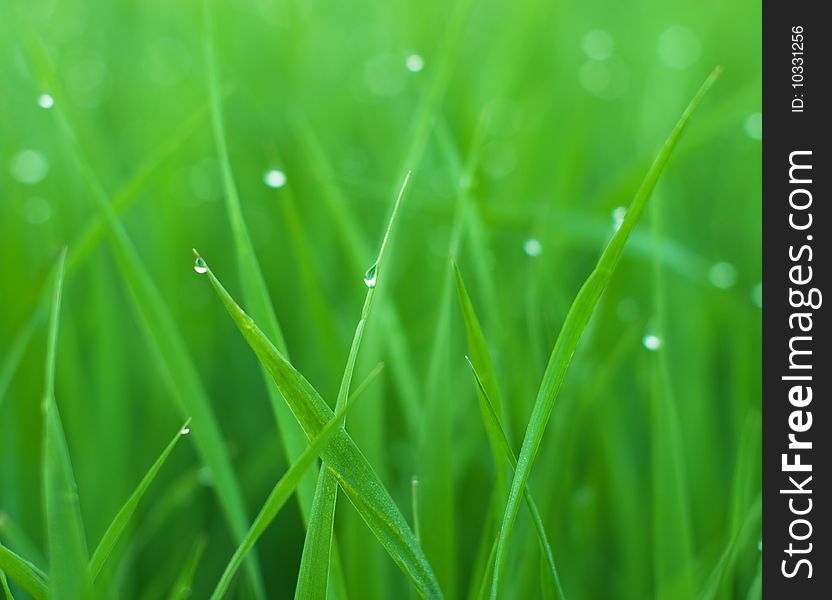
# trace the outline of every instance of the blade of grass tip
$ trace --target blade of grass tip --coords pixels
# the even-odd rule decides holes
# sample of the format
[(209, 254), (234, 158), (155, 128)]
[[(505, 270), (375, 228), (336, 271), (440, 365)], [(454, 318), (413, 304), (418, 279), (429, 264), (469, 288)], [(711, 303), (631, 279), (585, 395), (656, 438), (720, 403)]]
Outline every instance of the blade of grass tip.
[[(92, 198), (106, 226), (111, 246), (124, 281), (128, 288), (150, 346), (153, 356), (175, 402), (184, 416), (192, 416), (194, 429), (198, 431), (194, 443), (202, 461), (210, 470), (215, 484), (213, 488), (225, 515), (232, 537), (237, 541), (241, 540), (249, 525), (240, 488), (232, 467), (221, 433), (200, 377), (174, 319), (123, 226), (118, 220), (103, 185), (93, 169), (71, 123), (62, 108), (61, 103), (57, 103), (51, 112), (71, 147), (80, 172), (92, 192)], [(46, 89), (59, 91), (62, 87), (38, 38), (28, 27), (22, 27), (25, 39), (23, 45), (34, 71)], [(257, 553), (251, 553), (246, 566), (250, 585), (257, 599), (265, 597)]]
[(312, 440), (299, 458), (279, 480), (269, 495), (243, 541), (237, 548), (222, 575), (211, 597), (212, 600), (219, 600), (227, 591), (243, 559), (266, 530), (297, 486), (299, 480), (330, 441), (334, 433), (342, 426), (342, 422), (361, 394), (382, 369), (383, 365), (378, 365), (368, 376), (346, 403), (326, 424)]
[[(295, 596), (296, 600), (305, 599), (324, 599), (327, 593), (331, 550), (338, 486), (336, 478), (328, 469), (320, 469), (313, 504), (313, 508), (304, 545)], [(348, 398), (352, 378), (367, 321), (373, 306), (378, 278), (381, 271), (391, 235), (411, 174), (407, 172), (399, 191), (383, 238), (377, 259), (367, 272), (364, 279), (367, 289), (364, 305), (356, 328), (339, 388), (336, 403), (336, 410), (342, 407)]]
[(168, 598), (170, 600), (185, 600), (192, 597), (192, 585), (195, 574), (200, 562), (207, 544), (207, 537), (203, 535), (197, 539), (181, 572), (176, 581)]
[[(504, 451), (501, 436), (486, 413), (483, 397), (478, 393), (481, 416), (484, 422), (492, 453), (496, 474), (493, 490), (489, 500), (489, 516), (482, 533), (469, 595), (477, 593), (476, 582), (483, 582), (486, 574), (490, 572), (489, 557), (493, 558), (494, 546), (505, 500), (506, 480), (506, 470), (502, 468)], [(487, 392), (487, 396), (494, 399), (494, 407), (500, 407), (501, 401), (493, 365), (477, 315), (472, 304), (456, 261), (452, 257), (451, 262), (456, 283), (458, 299), (463, 318), (469, 352), (476, 371), (482, 374), (482, 385)]]
[[(466, 361), (470, 367), (477, 384), (483, 417), (487, 430), (494, 431), (499, 440), (498, 444), (513, 470), (517, 469), (517, 460), (511, 447), (507, 436), (501, 424), (495, 408), (474, 365), (466, 355)], [(524, 497), (541, 547), (541, 551), (552, 579), (552, 583), (557, 593), (557, 597), (563, 599), (565, 597), (554, 560), (552, 548), (547, 536), (542, 518), (529, 488), (524, 486)]]
[(92, 593), (92, 582), (88, 568), (89, 558), (74, 476), (68, 449), (55, 400), (54, 377), (63, 280), (66, 258), (66, 248), (61, 253), (56, 271), (47, 342), (45, 374), (45, 388), (42, 407), (44, 415), (44, 443), (42, 468), (44, 487), (44, 501), (50, 569), (50, 595), (60, 598), (89, 598)]
[[(314, 130), (302, 110), (295, 108), (290, 120), (304, 152), (303, 160), (309, 162), (311, 171), (317, 173), (316, 182), (320, 183), (316, 191), (330, 215), (333, 222), (340, 225), (334, 229), (340, 239), (349, 260), (349, 268), (358, 270), (364, 267), (374, 251), (364, 234), (355, 213), (347, 199), (336, 184), (337, 174)], [(415, 439), (421, 404), (418, 379), (400, 316), (393, 302), (384, 302), (379, 307), (385, 335), (379, 343), (387, 346), (387, 352), (393, 359), (393, 367), (389, 370), (391, 379), (396, 387), (397, 397), (405, 414), (407, 430), (411, 438)], [(374, 341), (374, 336), (370, 336), (369, 341)]]
[(106, 530), (94, 552), (90, 562), (90, 573), (95, 581), (136, 510), (141, 499), (170, 455), (179, 440), (190, 432), (189, 426), (191, 419), (188, 419), (180, 428), (142, 479), (136, 488), (118, 512)]
[(522, 492), (541, 442), (551, 410), (573, 353), (584, 329), (617, 265), (625, 245), (673, 151), (680, 139), (692, 115), (721, 72), (721, 67), (711, 73), (683, 113), (681, 117), (655, 159), (637, 192), (621, 225), (612, 237), (594, 269), (578, 293), (567, 315), (550, 357), (529, 421), (509, 495), (499, 537), (491, 593), (491, 598), (496, 598), (507, 555), (509, 537), (519, 508)]
[(47, 598), (48, 592), (48, 585), (46, 575), (31, 563), (13, 552), (0, 543), (0, 570), (5, 573), (31, 595), (36, 600), (41, 600)]
[[(421, 595), (430, 598), (441, 598), (442, 594), (432, 569), (402, 514), (369, 462), (343, 427), (337, 428), (331, 444), (322, 451), (322, 457), (327, 467), (332, 471), (341, 487), (367, 525), (394, 561), (409, 578)], [(197, 266), (201, 272), (207, 273), (213, 287), (244, 338), (275, 380), (308, 438), (314, 438), (332, 417), (333, 412), (310, 383), (279, 352), (252, 320), (239, 306), (229, 294), (201, 257), (197, 257)]]

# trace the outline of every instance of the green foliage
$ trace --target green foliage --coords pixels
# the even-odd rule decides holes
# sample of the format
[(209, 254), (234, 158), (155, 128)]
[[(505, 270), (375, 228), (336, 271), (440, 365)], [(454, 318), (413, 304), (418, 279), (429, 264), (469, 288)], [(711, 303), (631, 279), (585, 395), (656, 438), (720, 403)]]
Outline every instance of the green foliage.
[[(497, 589), (499, 598), (759, 598), (761, 592), (760, 415), (760, 7), (749, 0), (734, 2), (472, 2), (142, 2), (10, 0), (0, 4), (0, 106), (0, 126), (0, 598), (91, 595), (109, 599), (307, 597), (381, 599), (416, 596), (479, 599)], [(650, 160), (697, 86), (717, 63), (726, 68), (680, 139), (670, 139), (651, 169)], [(392, 213), (390, 202), (408, 170), (412, 174), (372, 290), (361, 281)], [(193, 246), (203, 251), (251, 319), (193, 268)], [(54, 264), (66, 245), (65, 288), (57, 337)], [(374, 386), (354, 386), (353, 375), (373, 374), (381, 361), (386, 367)], [(50, 393), (44, 406), (44, 356), (50, 356)], [(191, 417), (186, 440), (172, 429)]]

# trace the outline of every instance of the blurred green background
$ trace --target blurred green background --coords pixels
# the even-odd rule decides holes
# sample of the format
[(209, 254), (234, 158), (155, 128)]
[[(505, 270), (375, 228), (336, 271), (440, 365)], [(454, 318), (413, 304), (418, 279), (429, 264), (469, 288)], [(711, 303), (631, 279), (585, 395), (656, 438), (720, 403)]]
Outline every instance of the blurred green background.
[[(552, 414), (530, 483), (542, 512), (566, 594), (571, 598), (674, 598), (674, 579), (686, 572), (703, 596), (753, 598), (759, 594), (760, 318), (760, 7), (758, 2), (469, 1), (373, 2), (216, 1), (216, 46), (230, 156), (245, 215), (295, 365), (332, 405), (366, 288), (361, 277), (375, 257), (395, 193), (407, 168), (414, 171), (356, 374), (358, 382), (379, 361), (386, 367), (350, 417), (349, 430), (410, 519), (412, 476), (417, 476), (424, 548), (448, 597), (477, 597), (476, 560), (495, 472), (467, 365), (465, 336), (450, 276), (449, 254), (456, 255), (494, 358), (513, 446), (518, 450), (548, 356), (566, 312), (664, 139), (699, 85), (718, 63), (725, 72), (692, 121), (585, 334)], [(77, 245), (98, 213), (81, 163), (89, 164), (110, 198), (120, 198), (121, 219), (191, 352), (220, 423), (251, 517), (287, 466), (257, 363), (205, 280), (194, 273), (191, 247), (197, 247), (236, 297), (241, 292), (209, 115), (203, 4), (195, 1), (3, 0), (0, 13), (0, 347), (4, 362), (0, 404), (0, 540), (43, 568), (45, 552), (40, 470), (45, 322), (36, 317), (58, 249), (68, 243), (70, 258), (57, 359), (57, 397), (75, 471), (91, 547), (181, 422), (105, 235)], [(207, 597), (234, 549), (205, 470), (186, 437), (151, 488), (105, 579), (113, 598), (165, 598), (200, 536), (208, 542), (194, 579), (194, 597)], [(406, 592), (408, 583), (342, 496), (335, 527), (348, 587), (354, 598), (391, 598)], [(297, 504), (291, 501), (257, 545), (270, 598), (292, 597), (304, 539)], [(511, 546), (505, 597), (541, 597), (539, 551), (523, 508)], [(32, 334), (17, 366), (12, 345), (30, 325)], [(447, 466), (453, 481), (444, 486), (433, 476)], [(58, 115), (64, 115), (77, 140), (69, 139)]]

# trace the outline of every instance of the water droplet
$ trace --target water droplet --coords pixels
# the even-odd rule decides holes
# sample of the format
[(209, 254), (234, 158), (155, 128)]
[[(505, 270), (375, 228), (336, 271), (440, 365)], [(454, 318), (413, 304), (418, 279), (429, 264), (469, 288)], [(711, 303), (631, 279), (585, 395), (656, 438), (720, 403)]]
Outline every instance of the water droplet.
[(41, 94), (38, 98), (37, 102), (40, 107), (46, 109), (51, 109), (54, 105), (54, 99), (51, 95), (47, 94)]
[(758, 541), (757, 546), (758, 551), (762, 552), (762, 541), (761, 537)]
[(405, 65), (408, 71), (413, 72), (419, 72), (423, 70), (424, 66), (424, 61), (423, 57), (418, 54), (411, 54), (406, 58)]
[(270, 188), (277, 189), (283, 187), (287, 182), (286, 174), (280, 170), (273, 169), (265, 172), (263, 179), (266, 186)]
[(679, 70), (687, 69), (699, 61), (701, 46), (699, 39), (693, 31), (685, 27), (679, 26), (673, 26), (664, 31), (659, 38), (657, 50), (660, 58), (668, 67)]
[(538, 239), (532, 238), (526, 240), (523, 246), (524, 251), (528, 256), (532, 257), (536, 257), (540, 255), (542, 251), (542, 245)]
[(725, 262), (719, 262), (714, 264), (709, 271), (709, 281), (716, 287), (722, 289), (727, 289), (731, 287), (735, 284), (737, 276), (736, 269), (732, 264)]
[(627, 212), (627, 207), (619, 206), (613, 210), (611, 214), (614, 225), (616, 231), (620, 228), (626, 216)]
[(49, 168), (49, 164), (45, 156), (39, 151), (28, 149), (20, 152), (13, 158), (10, 164), (10, 171), (13, 177), (18, 181), (25, 184), (33, 185), (43, 180), (47, 175)]
[(374, 263), (366, 272), (364, 276), (364, 281), (365, 285), (369, 288), (374, 288), (376, 284), (377, 278), (377, 263)]
[(180, 430), (180, 434), (184, 436), (189, 434), (191, 430), (190, 431), (190, 427), (186, 426), (185, 426)]
[(587, 57), (593, 60), (599, 61), (608, 59), (612, 55), (615, 43), (611, 34), (604, 30), (597, 29), (588, 32), (584, 37), (582, 43), (582, 49)]
[(762, 115), (759, 111), (748, 115), (744, 122), (744, 130), (747, 136), (752, 139), (758, 141), (762, 139)]
[(208, 270), (207, 265), (202, 257), (197, 257), (195, 260), (194, 271), (199, 274), (205, 274)]
[(661, 341), (659, 337), (653, 334), (648, 334), (643, 337), (643, 344), (645, 348), (651, 351), (657, 351), (661, 346)]
[(752, 301), (757, 308), (762, 308), (763, 302), (763, 289), (762, 282), (759, 282), (753, 289), (751, 293), (751, 297)]

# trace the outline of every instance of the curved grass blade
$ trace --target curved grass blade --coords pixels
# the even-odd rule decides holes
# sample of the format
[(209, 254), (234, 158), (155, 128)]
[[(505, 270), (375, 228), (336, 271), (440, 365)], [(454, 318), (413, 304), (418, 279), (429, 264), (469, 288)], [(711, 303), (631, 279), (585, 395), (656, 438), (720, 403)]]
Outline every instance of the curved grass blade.
[(192, 596), (192, 585), (195, 574), (198, 567), (207, 544), (207, 538), (204, 536), (200, 536), (195, 543), (182, 571), (176, 581), (168, 598), (170, 600), (186, 600)]
[(125, 530), (131, 518), (135, 512), (141, 499), (180, 439), (189, 432), (189, 418), (165, 448), (111, 522), (95, 550), (90, 561), (90, 572), (94, 580), (97, 578), (116, 544)]
[(266, 530), (295, 489), (303, 475), (330, 440), (334, 432), (342, 426), (342, 421), (363, 391), (381, 370), (382, 365), (378, 365), (368, 376), (350, 399), (319, 432), (297, 460), (281, 478), (270, 493), (242, 543), (238, 547), (222, 575), (212, 595), (212, 600), (219, 600), (227, 591), (243, 559)]
[[(499, 390), (490, 354), (475, 311), (456, 261), (451, 261), (456, 276), (457, 292), (468, 341), (468, 348), (474, 358), (465, 357), (476, 380), (481, 413), (492, 449), (498, 470), (501, 463), (500, 454), (504, 455), (513, 469), (517, 470), (517, 459), (498, 415), (498, 406), (491, 401), (492, 394), (499, 398)], [(559, 598), (565, 598), (552, 551), (540, 513), (530, 491), (526, 487), (524, 495), (540, 545), (541, 550)], [(482, 372), (476, 365), (481, 365)]]
[[(477, 383), (482, 413), (487, 430), (494, 433), (499, 439), (498, 446), (514, 470), (517, 468), (517, 460), (491, 400), (477, 371), (470, 359), (466, 356), (466, 360)], [(542, 553), (552, 579), (552, 583), (557, 593), (557, 598), (565, 598), (555, 564), (552, 549), (546, 533), (542, 518), (529, 488), (524, 486), (524, 498), (541, 547)]]
[[(321, 469), (318, 478), (310, 521), (304, 545), (295, 596), (296, 600), (305, 599), (326, 599), (330, 564), (330, 557), (338, 487), (336, 479), (328, 469)], [(408, 171), (398, 193), (377, 258), (365, 276), (365, 283), (368, 287), (360, 319), (356, 328), (336, 400), (336, 410), (340, 409), (346, 402), (349, 395), (350, 386), (364, 332), (375, 298), (377, 281), (382, 268), (392, 229), (411, 175)]]
[(15, 337), (10, 348), (5, 354), (0, 371), (0, 407), (2, 407), (3, 402), (6, 392), (27, 348), (41, 317), (40, 303), (39, 302), (32, 316), (18, 333)]
[[(194, 426), (201, 434), (195, 438), (195, 445), (202, 461), (210, 470), (215, 483), (214, 488), (234, 539), (240, 541), (245, 534), (248, 522), (241, 492), (217, 422), (199, 375), (177, 326), (160, 293), (122, 225), (118, 220), (103, 185), (92, 167), (71, 123), (59, 102), (51, 111), (77, 159), (80, 173), (87, 183), (104, 224), (122, 277), (128, 288), (141, 321), (153, 355), (174, 400), (183, 415), (192, 417)], [(44, 84), (44, 89), (61, 90), (61, 85), (39, 40), (32, 31), (25, 31), (28, 35), (24, 44), (36, 75)], [(247, 564), (250, 585), (257, 598), (265, 597), (260, 569), (256, 554), (252, 553)]]
[(36, 600), (46, 599), (48, 592), (48, 587), (46, 575), (36, 567), (26, 560), (13, 552), (0, 543), (0, 569), (16, 582), (32, 596)]
[(0, 588), (3, 591), (5, 600), (14, 600), (13, 595), (9, 587), (7, 579), (5, 573), (0, 568)]
[(548, 419), (569, 363), (583, 331), (617, 265), (626, 242), (669, 159), (680, 139), (692, 115), (722, 70), (718, 67), (710, 75), (687, 107), (648, 171), (627, 212), (626, 216), (599, 259), (598, 263), (581, 288), (571, 306), (550, 357), (528, 424), (500, 530), (490, 597), (496, 598), (507, 555), (509, 537), (518, 512), (522, 493), (544, 433)]
[[(339, 484), (373, 533), (385, 548), (393, 560), (411, 580), (421, 595), (428, 598), (440, 598), (442, 595), (432, 569), (417, 542), (407, 522), (370, 464), (344, 429), (337, 428), (331, 442), (322, 453), (323, 460), (335, 476)], [(198, 257), (199, 266), (205, 269), (210, 281), (239, 330), (259, 359), (277, 383), (308, 438), (316, 437), (334, 414), (310, 383), (279, 352), (252, 320), (231, 297), (202, 258)]]
[(45, 387), (43, 402), (44, 428), (43, 470), (45, 519), (47, 529), (50, 569), (50, 595), (60, 598), (89, 598), (92, 594), (92, 582), (88, 568), (89, 558), (74, 476), (69, 453), (55, 399), (54, 384), (55, 363), (63, 280), (66, 258), (66, 248), (63, 249), (57, 266), (50, 315), (46, 356)]

